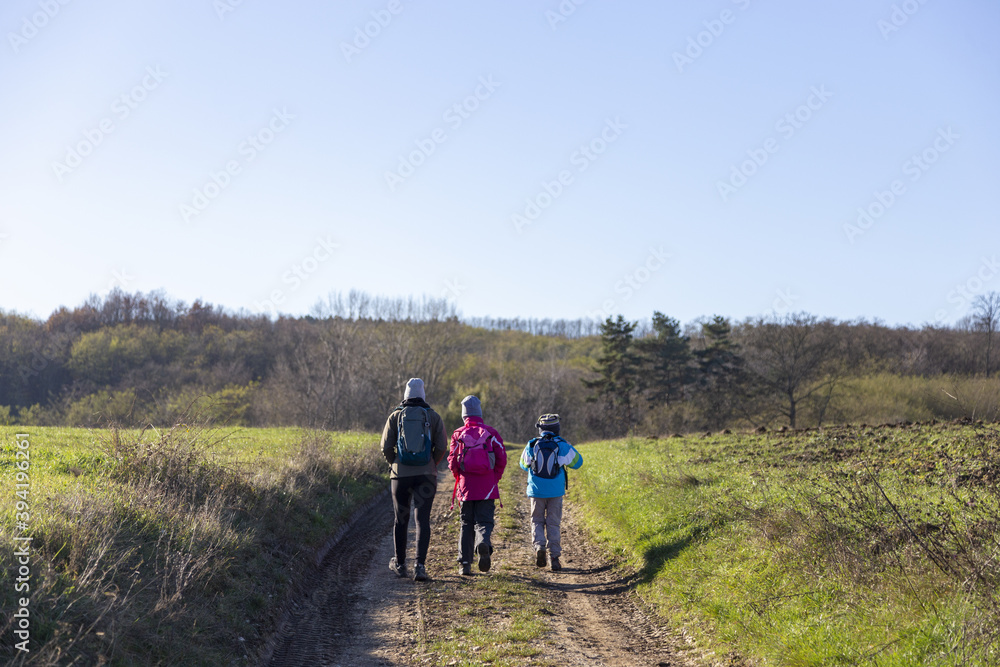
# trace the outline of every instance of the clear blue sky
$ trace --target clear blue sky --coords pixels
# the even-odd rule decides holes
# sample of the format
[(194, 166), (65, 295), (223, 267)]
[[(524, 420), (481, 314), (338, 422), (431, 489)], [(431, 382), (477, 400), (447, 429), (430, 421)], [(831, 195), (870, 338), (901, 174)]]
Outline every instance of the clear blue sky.
[(165, 2), (7, 0), (0, 9), (0, 308), (41, 317), (116, 286), (259, 312), (273, 299), (281, 313), (303, 314), (330, 291), (363, 290), (373, 294), (447, 296), (465, 316), (578, 317), (616, 313), (647, 319), (655, 309), (685, 321), (716, 313), (736, 318), (800, 310), (841, 319), (880, 318), (891, 324), (952, 323), (967, 313), (971, 296), (1000, 288), (997, 200), (1000, 153), (1000, 5), (986, 0), (619, 2), (377, 0), (353, 3), (192, 0)]

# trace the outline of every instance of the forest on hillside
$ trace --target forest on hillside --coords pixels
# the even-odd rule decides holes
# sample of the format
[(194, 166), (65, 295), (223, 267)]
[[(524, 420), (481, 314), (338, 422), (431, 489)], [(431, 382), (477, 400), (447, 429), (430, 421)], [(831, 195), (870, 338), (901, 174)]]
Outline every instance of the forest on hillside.
[(608, 320), (461, 319), (445, 300), (376, 297), (356, 292), (332, 295), (307, 316), (278, 318), (231, 312), (212, 304), (174, 302), (161, 292), (132, 294), (116, 290), (73, 308), (59, 308), (44, 321), (0, 310), (0, 423), (79, 426), (169, 424), (198, 420), (235, 425), (377, 430), (398, 400), (408, 377), (424, 378), (429, 401), (452, 427), (460, 421), (460, 399), (473, 392), (482, 398), (487, 419), (511, 440), (528, 437), (539, 412), (559, 412), (569, 436), (580, 439), (635, 433), (653, 435), (744, 427), (810, 427), (839, 422), (874, 423), (958, 418), (997, 419), (1000, 392), (994, 340), (1000, 314), (1000, 294), (977, 297), (973, 314), (955, 326), (893, 327), (870, 321), (837, 321), (803, 313), (763, 316), (735, 323), (719, 315), (685, 325), (657, 311), (646, 321)]

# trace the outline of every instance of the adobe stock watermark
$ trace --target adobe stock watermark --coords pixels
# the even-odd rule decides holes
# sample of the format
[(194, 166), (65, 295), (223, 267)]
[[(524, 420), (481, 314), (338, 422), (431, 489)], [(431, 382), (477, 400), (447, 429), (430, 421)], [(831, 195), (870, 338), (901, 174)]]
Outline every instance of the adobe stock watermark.
[(225, 20), (226, 16), (234, 11), (243, 4), (244, 0), (213, 0), (213, 7), (220, 22)]
[(229, 160), (217, 171), (209, 171), (209, 180), (202, 186), (194, 189), (190, 203), (185, 202), (179, 205), (179, 211), (182, 219), (185, 223), (198, 216), (231, 185), (234, 177), (242, 173), (244, 166), (249, 165), (285, 130), (296, 117), (284, 109), (273, 109), (273, 114), (267, 123), (253, 134), (247, 136), (236, 148), (237, 157)]
[[(874, 226), (875, 222), (884, 216), (907, 190), (906, 182), (902, 179), (896, 179), (891, 182), (886, 190), (874, 190), (873, 199), (866, 205), (857, 209), (858, 216), (854, 224), (844, 223), (843, 229), (848, 241), (853, 245), (856, 238), (863, 235)], [(902, 164), (901, 170), (911, 183), (915, 183), (939, 160), (941, 156), (952, 148), (960, 137), (950, 127), (938, 129), (937, 135), (931, 144), (921, 152), (913, 155)]]
[[(511, 216), (512, 223), (518, 234), (523, 233), (523, 228), (533, 223), (541, 216), (542, 212), (551, 206), (575, 180), (573, 171), (566, 169), (558, 172), (553, 180), (540, 182), (541, 188), (536, 195), (525, 199), (525, 207)], [(617, 141), (628, 126), (620, 121), (620, 117), (606, 119), (605, 124), (599, 134), (588, 142), (579, 146), (570, 157), (570, 164), (576, 168), (577, 173), (583, 173), (602, 155), (606, 152), (609, 146)]]
[(665, 251), (662, 246), (656, 247), (650, 246), (645, 260), (633, 270), (623, 275), (621, 279), (616, 282), (613, 288), (615, 294), (620, 296), (605, 299), (598, 310), (588, 312), (586, 318), (604, 320), (611, 316), (620, 306), (628, 301), (652, 279), (653, 275), (662, 269), (671, 258), (671, 254)]
[(794, 305), (799, 301), (799, 297), (794, 294), (790, 288), (775, 290), (775, 297), (772, 302), (772, 312), (779, 315), (791, 312)]
[(955, 304), (950, 311), (946, 308), (937, 310), (935, 316), (935, 323), (943, 323), (950, 312), (953, 317), (959, 314), (973, 302), (974, 298), (984, 292), (986, 284), (1000, 273), (1000, 265), (995, 254), (989, 257), (982, 257), (980, 265), (975, 273), (963, 282), (958, 284), (947, 293), (946, 299), (949, 304)]
[(100, 296), (105, 297), (117, 288), (127, 292), (128, 288), (135, 280), (134, 276), (129, 275), (126, 269), (122, 268), (120, 271), (116, 270), (111, 271), (112, 277), (104, 291), (100, 293)]
[(876, 25), (882, 35), (884, 40), (888, 41), (891, 34), (900, 30), (903, 26), (907, 24), (911, 17), (918, 13), (929, 0), (904, 0), (901, 4), (892, 4), (892, 10), (887, 19), (880, 19)]
[[(688, 36), (686, 48), (682, 51), (674, 51), (672, 57), (679, 73), (683, 73), (686, 66), (691, 65), (703, 55), (706, 49), (710, 48), (729, 26), (735, 22), (738, 15), (730, 9), (724, 9), (717, 18), (706, 20), (702, 22), (705, 29), (692, 36)], [(751, 4), (751, 0), (732, 0), (733, 4), (737, 5), (741, 11), (746, 11)]]
[(546, 10), (545, 17), (552, 30), (556, 31), (559, 25), (565, 22), (576, 12), (577, 8), (585, 4), (587, 0), (561, 0), (555, 10)]
[(20, 28), (17, 32), (9, 31), (7, 35), (10, 44), (15, 54), (19, 54), (21, 48), (38, 35), (61, 11), (63, 7), (69, 4), (72, 0), (41, 0), (38, 4), (39, 10), (28, 16), (23, 16)]
[[(393, 192), (411, 176), (436, 152), (438, 146), (449, 139), (448, 131), (442, 127), (437, 127), (424, 137), (414, 140), (415, 149), (404, 155), (398, 155), (398, 167), (394, 170), (385, 170), (384, 177), (389, 190)], [(493, 74), (479, 76), (477, 87), (462, 100), (451, 105), (442, 113), (442, 119), (452, 131), (458, 130), (485, 101), (489, 99), (502, 84), (493, 79)]]
[(119, 123), (124, 121), (148, 98), (150, 93), (159, 87), (169, 74), (156, 65), (146, 67), (145, 74), (139, 83), (126, 92), (116, 97), (109, 106), (111, 114), (98, 121), (95, 127), (86, 128), (83, 132), (83, 139), (71, 145), (66, 145), (66, 152), (62, 161), (53, 161), (52, 166), (53, 172), (60, 184), (70, 174), (82, 165), (85, 159), (95, 151), (117, 128)]
[(777, 120), (774, 126), (775, 131), (779, 133), (781, 138), (770, 137), (763, 141), (761, 147), (746, 150), (747, 158), (738, 165), (732, 164), (728, 180), (718, 180), (716, 184), (717, 190), (723, 202), (728, 202), (729, 198), (748, 183), (779, 149), (782, 140), (786, 141), (790, 139), (809, 122), (820, 109), (833, 97), (833, 93), (827, 90), (825, 84), (818, 86), (812, 86), (809, 94), (804, 103)]
[(400, 0), (390, 0), (385, 8), (371, 12), (372, 20), (365, 23), (363, 27), (358, 25), (355, 29), (353, 41), (349, 42), (340, 41), (340, 49), (349, 65), (353, 58), (359, 55), (370, 45), (372, 40), (378, 37), (392, 22), (395, 16), (401, 13), (404, 8)]
[(450, 280), (446, 279), (444, 282), (444, 288), (441, 292), (441, 298), (446, 300), (451, 299), (457, 301), (467, 289), (467, 286), (463, 285), (460, 278), (454, 278)]
[(278, 316), (278, 306), (284, 303), (287, 297), (297, 290), (315, 274), (319, 271), (322, 265), (330, 260), (341, 245), (331, 240), (330, 235), (316, 238), (316, 243), (311, 250), (305, 257), (291, 265), (281, 276), (281, 282), (288, 287), (274, 289), (269, 294), (267, 299), (255, 302), (255, 307), (258, 313), (268, 313), (274, 316)]
[(15, 487), (15, 525), (17, 533), (13, 538), (15, 548), (13, 552), (16, 563), (12, 564), (11, 573), (14, 583), (14, 591), (22, 595), (16, 602), (17, 610), (12, 614), (11, 625), (15, 638), (21, 640), (13, 645), (18, 650), (28, 654), (31, 631), (30, 600), (31, 578), (31, 519), (31, 466), (29, 433), (16, 433), (15, 460), (13, 464)]

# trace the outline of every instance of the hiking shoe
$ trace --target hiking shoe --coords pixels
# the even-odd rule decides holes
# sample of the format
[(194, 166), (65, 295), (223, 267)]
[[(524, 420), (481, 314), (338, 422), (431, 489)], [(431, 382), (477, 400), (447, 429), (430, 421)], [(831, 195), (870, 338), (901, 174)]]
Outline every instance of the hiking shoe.
[(562, 567), (558, 556), (551, 556), (551, 563), (550, 567), (553, 572), (561, 571)]
[(537, 567), (544, 567), (546, 564), (546, 553), (545, 549), (538, 549), (536, 552), (536, 556), (535, 563)]
[(425, 568), (424, 564), (417, 563), (414, 568), (414, 575), (413, 577), (414, 581), (425, 581), (428, 579)]
[(477, 546), (476, 550), (479, 557), (478, 562), (479, 571), (488, 572), (491, 566), (491, 549), (489, 544), (482, 542)]
[(397, 560), (394, 556), (390, 561), (389, 565), (389, 569), (397, 575), (395, 576), (402, 578), (407, 576), (407, 574), (405, 562), (397, 562)]
[(472, 571), (471, 564), (462, 562), (460, 566), (460, 574), (466, 576), (472, 576)]

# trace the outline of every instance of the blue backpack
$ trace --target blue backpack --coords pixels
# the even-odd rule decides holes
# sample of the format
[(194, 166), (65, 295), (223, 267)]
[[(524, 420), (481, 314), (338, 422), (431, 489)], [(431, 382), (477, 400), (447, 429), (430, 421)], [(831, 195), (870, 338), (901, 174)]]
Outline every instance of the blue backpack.
[(541, 478), (550, 479), (556, 478), (564, 470), (558, 462), (559, 444), (564, 441), (559, 437), (547, 433), (541, 437), (532, 439), (528, 444), (533, 446), (533, 455), (530, 467), (533, 474)]
[(432, 443), (427, 409), (420, 406), (405, 406), (400, 409), (400, 415), (398, 424), (397, 453), (397, 463), (404, 465), (421, 466), (428, 464), (431, 460)]

